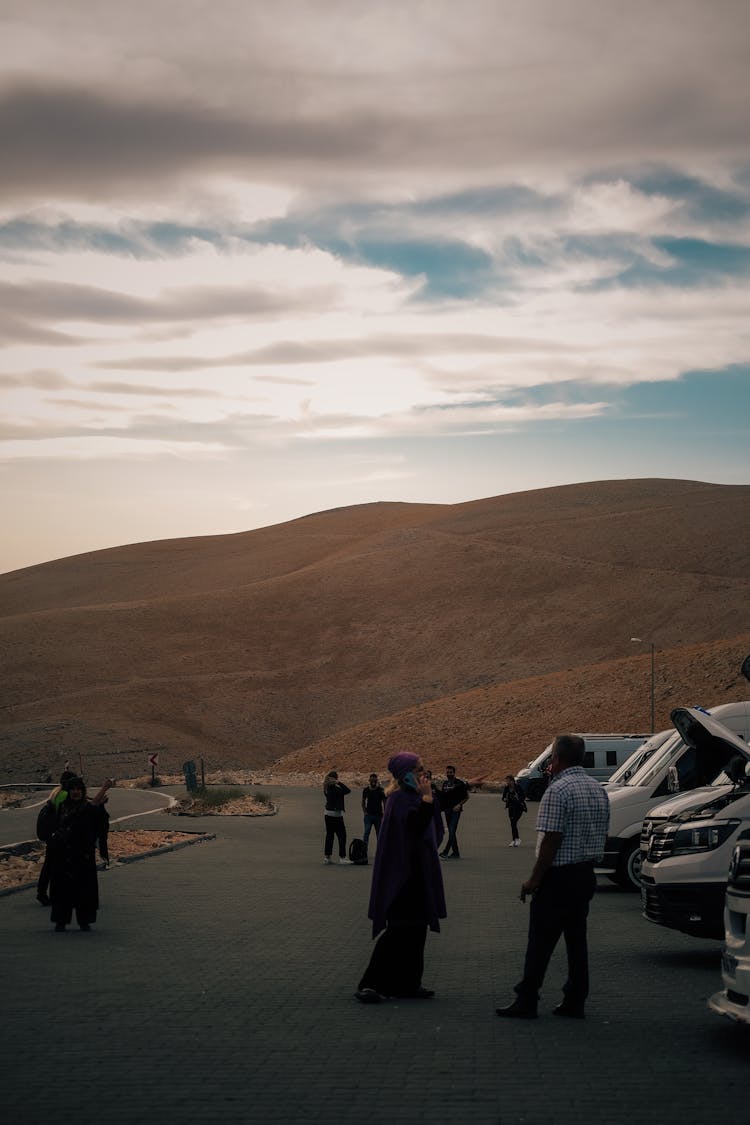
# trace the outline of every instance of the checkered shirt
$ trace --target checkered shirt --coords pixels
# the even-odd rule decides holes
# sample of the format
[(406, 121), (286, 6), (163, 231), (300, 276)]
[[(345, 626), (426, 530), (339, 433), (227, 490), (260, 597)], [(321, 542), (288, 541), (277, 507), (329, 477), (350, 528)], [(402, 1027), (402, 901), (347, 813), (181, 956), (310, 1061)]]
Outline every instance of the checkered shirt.
[(601, 861), (609, 826), (610, 804), (608, 796), (602, 784), (590, 777), (581, 766), (566, 768), (553, 778), (541, 800), (537, 822), (537, 833), (551, 832), (562, 833), (562, 841), (553, 861), (553, 866), (560, 866), (587, 861)]

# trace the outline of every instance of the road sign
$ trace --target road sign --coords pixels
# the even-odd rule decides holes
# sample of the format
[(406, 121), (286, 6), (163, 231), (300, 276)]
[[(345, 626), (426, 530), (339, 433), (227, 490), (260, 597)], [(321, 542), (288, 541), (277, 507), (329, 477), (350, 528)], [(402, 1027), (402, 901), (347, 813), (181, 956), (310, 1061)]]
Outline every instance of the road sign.
[(158, 766), (158, 751), (150, 756), (148, 760), (150, 765), (154, 768)]

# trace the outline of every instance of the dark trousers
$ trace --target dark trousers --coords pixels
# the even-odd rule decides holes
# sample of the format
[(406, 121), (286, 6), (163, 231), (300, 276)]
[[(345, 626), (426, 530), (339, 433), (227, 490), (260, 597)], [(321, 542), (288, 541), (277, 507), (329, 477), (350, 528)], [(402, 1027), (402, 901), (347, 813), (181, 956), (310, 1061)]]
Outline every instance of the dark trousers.
[(509, 813), (509, 816), (512, 838), (514, 840), (519, 838), (519, 834), (517, 825), (521, 814), (513, 814)]
[(460, 855), (457, 840), (457, 830), (462, 810), (458, 809), (454, 809), (446, 814), (447, 832), (447, 840), (442, 854), (447, 855), (450, 851), (456, 856)]
[(375, 816), (365, 813), (364, 816), (364, 828), (363, 841), (367, 850), (369, 838), (372, 828), (374, 828), (376, 837), (377, 837), (382, 820), (382, 816)]
[(596, 887), (596, 880), (593, 864), (589, 862), (550, 868), (545, 874), (539, 887), (531, 899), (528, 938), (523, 978), (515, 989), (521, 1001), (535, 1007), (551, 956), (561, 936), (565, 939), (569, 975), (563, 988), (566, 1000), (572, 1005), (583, 1005), (589, 990), (587, 935), (587, 920), (590, 902)]
[(347, 836), (343, 817), (337, 817), (325, 815), (326, 837), (325, 836), (324, 854), (329, 858), (332, 854), (334, 837), (338, 839), (339, 857), (343, 859), (346, 855), (346, 846)]
[(369, 963), (359, 984), (359, 989), (371, 988), (383, 995), (408, 997), (415, 994), (420, 987), (424, 968), (424, 950), (428, 924), (417, 921), (388, 921), (385, 931), (378, 938)]

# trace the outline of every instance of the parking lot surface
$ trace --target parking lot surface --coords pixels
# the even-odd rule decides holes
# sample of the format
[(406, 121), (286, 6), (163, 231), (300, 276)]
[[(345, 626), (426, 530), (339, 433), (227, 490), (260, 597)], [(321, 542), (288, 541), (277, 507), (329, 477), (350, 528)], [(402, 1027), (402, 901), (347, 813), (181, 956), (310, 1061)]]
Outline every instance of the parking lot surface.
[[(160, 812), (139, 823), (145, 828), (184, 826), (216, 832), (215, 840), (110, 870), (100, 876), (101, 911), (93, 932), (56, 934), (31, 890), (0, 898), (2, 957), (2, 1106), (8, 1125), (112, 1123), (126, 1125), (263, 1122), (387, 1123), (567, 1125), (574, 1122), (749, 1125), (748, 1032), (708, 1012), (706, 998), (720, 987), (720, 946), (655, 927), (641, 918), (639, 900), (603, 880), (592, 905), (590, 936), (592, 990), (585, 1022), (552, 1018), (565, 974), (563, 947), (553, 957), (536, 1022), (499, 1020), (494, 1007), (510, 1001), (523, 959), (528, 908), (518, 901), (518, 888), (532, 867), (534, 804), (521, 823), (522, 847), (508, 848), (508, 822), (498, 795), (473, 794), (460, 825), (461, 860), (443, 863), (449, 916), (440, 935), (428, 935), (424, 984), (437, 990), (437, 999), (362, 1007), (351, 996), (372, 948), (366, 913), (371, 867), (322, 866), (323, 800), (316, 789), (271, 788), (281, 812), (268, 818), (205, 818), (183, 822)], [(357, 790), (346, 800), (349, 837), (362, 834)]]

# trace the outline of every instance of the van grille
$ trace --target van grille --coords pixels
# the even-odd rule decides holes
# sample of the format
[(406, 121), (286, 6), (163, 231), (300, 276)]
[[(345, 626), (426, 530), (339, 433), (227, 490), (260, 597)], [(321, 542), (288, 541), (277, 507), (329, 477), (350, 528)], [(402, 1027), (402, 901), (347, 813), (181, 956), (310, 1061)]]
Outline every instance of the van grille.
[(735, 891), (746, 894), (750, 894), (750, 840), (741, 840), (735, 847), (730, 864), (728, 886)]
[(640, 838), (641, 849), (644, 853), (648, 850), (650, 838), (656, 830), (666, 823), (667, 818), (647, 818), (643, 821)]
[(650, 862), (656, 863), (669, 857), (673, 854), (675, 845), (675, 836), (678, 830), (677, 825), (661, 824), (651, 831), (648, 846), (647, 857)]

